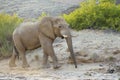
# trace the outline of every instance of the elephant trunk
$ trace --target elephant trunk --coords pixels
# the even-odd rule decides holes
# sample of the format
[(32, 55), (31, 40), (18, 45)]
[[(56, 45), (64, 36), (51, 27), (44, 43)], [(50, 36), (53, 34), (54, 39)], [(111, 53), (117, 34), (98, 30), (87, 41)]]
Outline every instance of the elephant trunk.
[(68, 46), (69, 52), (70, 50), (71, 57), (73, 60), (75, 67), (76, 69), (77, 67), (77, 65), (74, 53), (72, 44), (72, 40), (71, 36), (66, 36), (65, 38)]

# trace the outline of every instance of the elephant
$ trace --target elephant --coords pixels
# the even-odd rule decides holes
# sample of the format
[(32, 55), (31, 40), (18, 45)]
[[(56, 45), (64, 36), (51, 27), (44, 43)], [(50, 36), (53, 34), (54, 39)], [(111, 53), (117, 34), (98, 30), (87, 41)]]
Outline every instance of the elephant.
[(41, 20), (34, 22), (24, 22), (22, 23), (17, 27), (16, 28), (13, 32), (12, 37), (14, 45), (13, 52), (13, 53), (10, 59), (9, 64), (10, 67), (16, 67), (17, 65), (15, 63), (16, 57), (20, 55), (22, 62), (22, 67), (24, 68), (29, 67), (29, 65), (26, 58), (25, 53), (28, 50), (32, 50), (39, 47), (42, 47), (44, 55), (43, 53), (43, 61), (42, 63), (44, 67), (47, 67), (48, 59), (49, 55), (53, 61), (53, 68), (56, 69), (60, 67), (60, 64), (59, 64), (52, 45), (54, 41), (57, 37), (65, 38), (68, 46), (68, 48), (71, 54), (71, 56), (74, 62), (75, 67), (77, 68), (77, 65), (76, 60), (74, 54), (73, 48), (71, 35), (69, 27), (69, 24), (62, 18), (58, 17), (54, 17), (46, 16), (45, 18), (44, 16)]

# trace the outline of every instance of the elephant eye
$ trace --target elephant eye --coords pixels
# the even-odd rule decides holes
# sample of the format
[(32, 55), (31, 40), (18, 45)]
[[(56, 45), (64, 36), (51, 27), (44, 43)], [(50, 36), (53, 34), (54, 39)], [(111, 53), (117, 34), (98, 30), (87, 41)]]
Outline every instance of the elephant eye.
[(62, 26), (59, 26), (59, 28), (62, 28)]

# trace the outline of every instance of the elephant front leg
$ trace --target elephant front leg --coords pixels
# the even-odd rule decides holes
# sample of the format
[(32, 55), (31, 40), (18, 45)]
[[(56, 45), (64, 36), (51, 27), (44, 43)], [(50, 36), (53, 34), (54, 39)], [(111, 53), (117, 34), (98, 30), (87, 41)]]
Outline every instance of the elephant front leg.
[(46, 56), (46, 53), (52, 58), (53, 62), (53, 68), (56, 69), (60, 67), (61, 67), (59, 63), (58, 65), (58, 61), (56, 55), (55, 56), (54, 51), (52, 47), (53, 46), (49, 46), (47, 45), (44, 49), (43, 47), (44, 51), (44, 55), (43, 59), (44, 57), (43, 62), (43, 66), (48, 68), (49, 67), (48, 62), (48, 56)]
[[(52, 58), (53, 62), (53, 68), (56, 69), (60, 67), (61, 67), (59, 63), (58, 65), (58, 61), (53, 49), (52, 42), (53, 44), (53, 40), (50, 39), (43, 36), (41, 40), (40, 38), (40, 42), (42, 46), (44, 53), (45, 56), (46, 54)], [(42, 60), (45, 62), (42, 62), (46, 64), (47, 62), (46, 63), (47, 59)], [(45, 57), (44, 56), (44, 58), (45, 58)]]
[[(54, 51), (50, 53), (49, 54), (53, 61), (53, 68), (56, 69), (60, 68), (61, 67), (59, 63), (58, 65), (58, 61), (56, 56), (54, 52)], [(53, 48), (52, 49), (53, 51)]]
[(50, 68), (50, 66), (48, 62), (48, 55), (44, 50), (43, 61), (43, 66), (41, 67), (46, 68)]

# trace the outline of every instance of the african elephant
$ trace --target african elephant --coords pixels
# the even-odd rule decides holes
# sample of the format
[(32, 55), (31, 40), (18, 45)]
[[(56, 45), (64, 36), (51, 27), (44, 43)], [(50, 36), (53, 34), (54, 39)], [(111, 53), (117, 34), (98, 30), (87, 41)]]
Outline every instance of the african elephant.
[(19, 25), (14, 31), (12, 37), (13, 37), (14, 47), (12, 56), (9, 62), (9, 66), (11, 67), (15, 67), (16, 66), (15, 62), (16, 56), (20, 55), (22, 60), (22, 67), (29, 67), (29, 63), (28, 65), (27, 60), (25, 55), (25, 51), (28, 50), (32, 50), (41, 46), (43, 49), (44, 54), (43, 57), (43, 66), (45, 67), (47, 66), (48, 56), (50, 56), (52, 58), (53, 62), (53, 68), (55, 69), (60, 67), (60, 65), (58, 63), (57, 58), (54, 52), (52, 44), (56, 37), (58, 37), (65, 38), (68, 46), (68, 48), (71, 54), (71, 56), (73, 59), (75, 66), (76, 68), (77, 66), (73, 50), (71, 35), (68, 27), (69, 26), (64, 19), (56, 17), (45, 17), (41, 20), (36, 22), (25, 22)]

